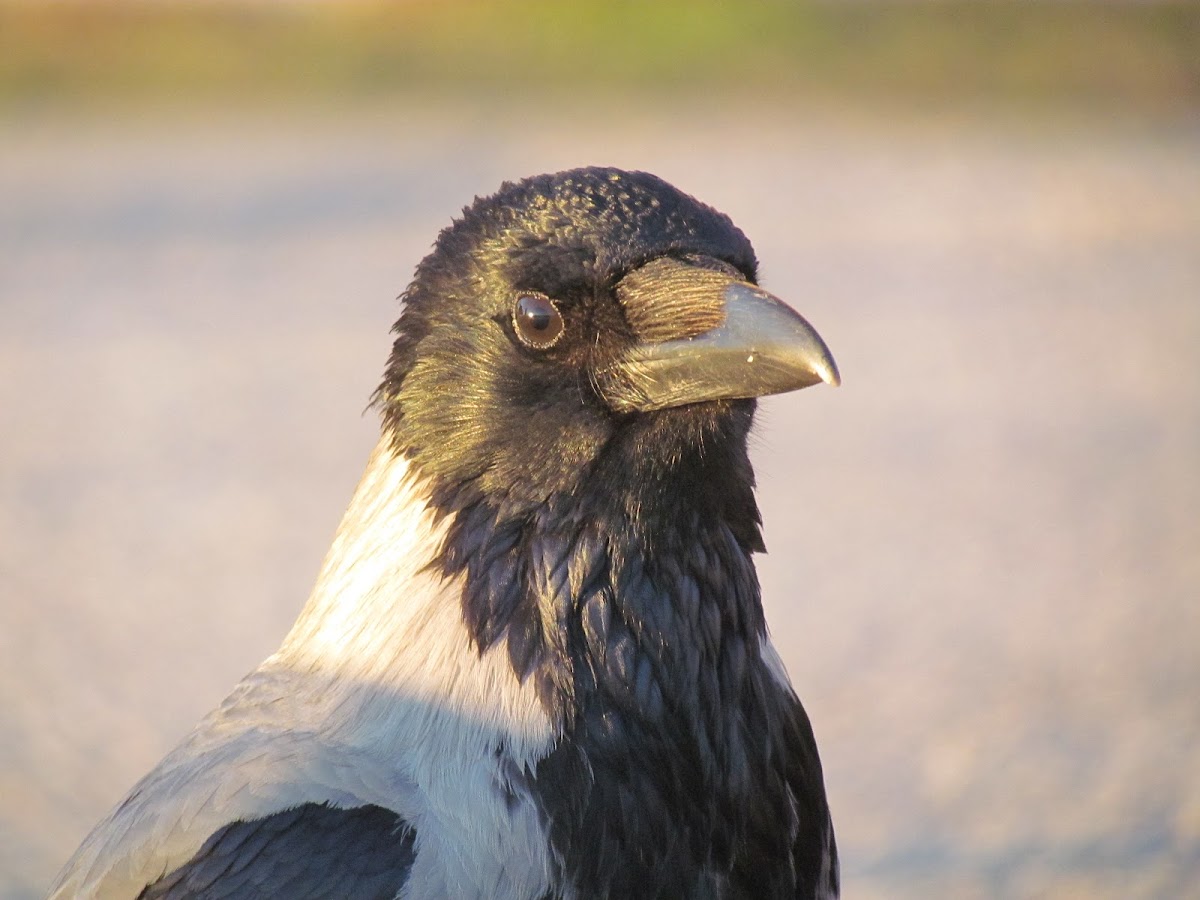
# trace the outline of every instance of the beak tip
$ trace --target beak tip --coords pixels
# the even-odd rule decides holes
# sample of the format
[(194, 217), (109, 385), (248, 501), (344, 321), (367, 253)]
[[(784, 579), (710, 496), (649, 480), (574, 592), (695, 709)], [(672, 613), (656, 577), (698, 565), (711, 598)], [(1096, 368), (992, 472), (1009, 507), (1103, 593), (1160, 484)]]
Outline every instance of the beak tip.
[(828, 366), (822, 366), (820, 371), (816, 373), (821, 379), (825, 383), (831, 387), (840, 387), (842, 382), (839, 371), (835, 363), (830, 359)]

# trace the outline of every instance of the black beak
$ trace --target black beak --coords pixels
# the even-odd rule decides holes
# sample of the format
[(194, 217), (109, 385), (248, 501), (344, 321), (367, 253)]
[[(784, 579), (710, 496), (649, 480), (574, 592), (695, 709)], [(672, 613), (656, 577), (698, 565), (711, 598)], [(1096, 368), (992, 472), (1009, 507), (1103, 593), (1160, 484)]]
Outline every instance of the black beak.
[(757, 397), (800, 389), (822, 382), (835, 386), (841, 383), (837, 367), (822, 338), (803, 317), (782, 301), (753, 284), (728, 273), (728, 266), (709, 267), (662, 257), (627, 275), (616, 289), (628, 321), (640, 340), (617, 361), (596, 373), (596, 383), (611, 408), (623, 412), (655, 410), (712, 400)]

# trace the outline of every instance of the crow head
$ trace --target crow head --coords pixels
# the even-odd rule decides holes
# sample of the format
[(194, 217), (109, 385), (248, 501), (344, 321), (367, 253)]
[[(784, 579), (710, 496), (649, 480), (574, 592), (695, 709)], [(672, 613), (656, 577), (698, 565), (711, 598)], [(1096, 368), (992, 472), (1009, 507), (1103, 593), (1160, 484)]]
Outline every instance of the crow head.
[[(817, 334), (796, 313), (754, 286), (757, 263), (750, 243), (729, 218), (649, 174), (591, 167), (509, 183), (472, 206), (440, 236), (406, 293), (393, 353), (377, 398), (398, 450), (409, 455), (435, 483), (438, 502), (456, 510), (484, 496), (492, 506), (519, 515), (562, 496), (608, 495), (648, 513), (667, 488), (692, 487), (719, 499), (728, 481), (743, 520), (756, 521), (744, 448), (756, 396), (837, 380), (835, 364)], [(757, 546), (756, 528), (740, 524), (740, 537)]]

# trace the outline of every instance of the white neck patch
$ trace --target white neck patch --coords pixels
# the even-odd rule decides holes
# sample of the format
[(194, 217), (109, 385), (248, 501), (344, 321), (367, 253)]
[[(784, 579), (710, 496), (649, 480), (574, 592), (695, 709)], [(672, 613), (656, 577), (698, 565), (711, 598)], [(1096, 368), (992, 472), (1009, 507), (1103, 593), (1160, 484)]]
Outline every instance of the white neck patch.
[(277, 654), (264, 665), (328, 673), (349, 691), (381, 692), (412, 700), (437, 703), (449, 714), (460, 715), (501, 731), (518, 757), (535, 758), (556, 736), (531, 682), (520, 684), (512, 670), (503, 639), (481, 655), (473, 645), (462, 616), (462, 579), (445, 579), (429, 564), (440, 554), (450, 518), (436, 524), (428, 503), (428, 485), (408, 460), (394, 452), (386, 435), (375, 449), (324, 562), (311, 598)]
[(409, 461), (395, 453), (386, 434), (377, 445), (327, 556), (309, 602), (278, 653), (262, 668), (299, 670), (323, 685), (323, 736), (391, 761), (417, 788), (422, 808), (399, 810), (417, 831), (417, 861), (403, 896), (539, 895), (551, 878), (549, 843), (534, 805), (508, 777), (530, 770), (551, 751), (559, 735), (538, 698), (532, 678), (521, 684), (512, 669), (504, 639), (480, 655), (462, 618), (462, 578), (447, 579), (428, 564), (440, 554), (449, 521), (436, 522), (428, 505), (429, 487)]

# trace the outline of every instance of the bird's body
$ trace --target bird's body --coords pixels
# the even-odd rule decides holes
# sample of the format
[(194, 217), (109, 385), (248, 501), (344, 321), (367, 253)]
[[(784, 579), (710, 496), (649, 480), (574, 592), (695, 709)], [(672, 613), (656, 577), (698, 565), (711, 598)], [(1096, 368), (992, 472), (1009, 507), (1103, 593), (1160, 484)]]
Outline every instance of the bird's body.
[[(380, 897), (837, 897), (837, 861), (815, 740), (767, 633), (751, 554), (762, 549), (746, 442), (756, 395), (838, 379), (827, 352), (804, 322), (753, 286), (754, 253), (728, 219), (649, 175), (589, 168), (515, 183), (466, 210), (416, 271), (378, 402), (385, 426), (306, 607), (280, 649), (254, 672), (92, 832), (59, 878), (55, 898)], [(744, 334), (765, 330), (789, 332), (759, 338), (747, 367)]]

